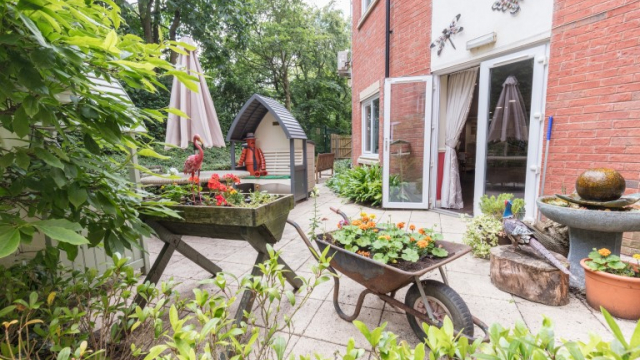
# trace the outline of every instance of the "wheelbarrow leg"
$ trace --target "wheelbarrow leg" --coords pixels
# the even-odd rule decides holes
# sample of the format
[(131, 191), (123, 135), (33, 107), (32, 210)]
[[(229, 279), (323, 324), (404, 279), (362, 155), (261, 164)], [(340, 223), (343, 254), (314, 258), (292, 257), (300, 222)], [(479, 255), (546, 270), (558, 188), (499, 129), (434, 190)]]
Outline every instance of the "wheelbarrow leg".
[(447, 278), (445, 270), (443, 266), (439, 266), (438, 269), (442, 278), (444, 284), (449, 286), (448, 278)]
[[(365, 298), (367, 294), (372, 293), (368, 288), (364, 290), (360, 293), (353, 315), (347, 315), (341, 308), (339, 302), (339, 279), (337, 275), (334, 275), (334, 281), (333, 304), (336, 311), (341, 318), (346, 321), (351, 322), (355, 320), (359, 315)], [(332, 273), (336, 274), (334, 268), (329, 268)]]

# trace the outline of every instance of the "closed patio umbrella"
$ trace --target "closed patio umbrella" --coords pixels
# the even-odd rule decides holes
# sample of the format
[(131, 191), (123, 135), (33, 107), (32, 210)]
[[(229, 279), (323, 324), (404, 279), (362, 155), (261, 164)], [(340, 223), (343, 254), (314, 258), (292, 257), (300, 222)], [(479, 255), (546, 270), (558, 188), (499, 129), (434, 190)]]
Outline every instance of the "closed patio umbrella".
[(524, 141), (528, 141), (528, 127), (526, 121), (526, 114), (524, 108), (525, 105), (519, 89), (518, 82), (515, 76), (512, 75), (507, 78), (503, 84), (503, 89), (501, 93), (495, 109), (493, 118), (490, 126), (488, 138), (489, 142), (495, 141), (504, 142), (508, 139), (512, 139)]
[[(174, 77), (171, 94), (170, 107), (178, 109), (188, 115), (189, 119), (170, 113), (167, 124), (166, 138), (165, 142), (183, 148), (187, 148), (194, 135), (199, 134), (203, 141), (205, 147), (226, 147), (213, 102), (200, 65), (195, 52), (186, 50), (188, 55), (178, 55), (176, 67), (185, 71), (199, 79), (197, 85), (199, 89), (197, 93), (190, 90)], [(195, 46), (194, 41), (188, 37), (184, 37), (179, 41)]]

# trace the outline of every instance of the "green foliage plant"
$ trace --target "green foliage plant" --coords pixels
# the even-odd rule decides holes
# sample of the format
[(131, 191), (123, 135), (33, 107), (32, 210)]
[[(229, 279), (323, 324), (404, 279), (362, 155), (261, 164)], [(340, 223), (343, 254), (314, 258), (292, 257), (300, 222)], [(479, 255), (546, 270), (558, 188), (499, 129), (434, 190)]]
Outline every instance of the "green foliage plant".
[[(132, 152), (136, 149), (139, 156), (162, 157), (146, 143), (132, 134), (145, 121), (163, 120), (167, 112), (137, 108), (126, 98), (95, 86), (96, 80), (125, 84), (130, 87), (150, 92), (163, 88), (156, 71), (163, 71), (164, 76), (175, 76), (189, 88), (196, 89), (195, 78), (175, 69), (163, 58), (165, 49), (182, 45), (175, 42), (148, 45), (134, 35), (118, 35), (122, 20), (119, 6), (112, 1), (78, 0), (8, 0), (0, 2), (1, 25), (0, 30), (0, 117), (2, 144), (0, 150), (0, 209), (0, 258), (14, 253), (21, 244), (29, 243), (37, 233), (55, 240), (72, 260), (76, 255), (78, 245), (103, 246), (108, 254), (120, 252), (137, 244), (141, 235), (148, 236), (151, 231), (138, 217), (141, 212), (153, 213), (168, 212), (160, 203), (145, 201), (122, 172), (132, 165)], [(114, 154), (124, 155), (124, 160), (114, 160)]]
[[(37, 359), (88, 359), (96, 356), (100, 358), (119, 356), (125, 358), (133, 353), (128, 345), (152, 338), (154, 333), (159, 335), (163, 327), (163, 318), (173, 285), (171, 281), (158, 287), (152, 284), (140, 282), (132, 267), (127, 264), (129, 260), (116, 254), (112, 258), (113, 263), (100, 275), (94, 268), (83, 271), (72, 270), (59, 265), (59, 250), (49, 248), (27, 263), (7, 268), (0, 267), (0, 281), (3, 285), (0, 301), (0, 322), (3, 332), (0, 341), (0, 359), (32, 358)], [(155, 304), (141, 308), (132, 303), (135, 293)]]
[(502, 222), (492, 215), (483, 214), (471, 219), (463, 215), (463, 219), (467, 222), (467, 228), (463, 236), (463, 242), (467, 245), (471, 246), (473, 255), (480, 258), (489, 258), (491, 248), (498, 245), (499, 237), (504, 235)]
[(382, 201), (382, 167), (378, 164), (372, 165), (363, 165), (338, 173), (327, 181), (327, 186), (339, 196), (359, 203), (370, 204), (374, 206), (380, 205)]
[(386, 264), (395, 264), (402, 260), (408, 262), (416, 262), (425, 256), (442, 257), (448, 256), (448, 252), (436, 243), (436, 240), (442, 240), (442, 235), (433, 229), (425, 228), (417, 229), (413, 224), (406, 227), (406, 223), (379, 223), (375, 221), (375, 215), (361, 212), (360, 218), (347, 222), (342, 221), (338, 224), (339, 229), (331, 233), (329, 238), (336, 244), (347, 250)]
[[(299, 310), (308, 300), (314, 288), (332, 278), (328, 271), (329, 263), (326, 252), (318, 254), (318, 264), (311, 267), (312, 275), (308, 278), (300, 278), (304, 285), (295, 295), (286, 285), (285, 273), (277, 260), (280, 254), (268, 246), (270, 259), (256, 266), (260, 275), (248, 275), (240, 279), (220, 273), (213, 279), (203, 281), (203, 284), (213, 285), (214, 290), (194, 289), (195, 299), (186, 301), (184, 307), (188, 312), (181, 312), (179, 306), (173, 305), (170, 311), (170, 328), (161, 343), (150, 348), (144, 359), (183, 359), (187, 358), (208, 359), (221, 359), (224, 357), (233, 359), (284, 360), (285, 351), (291, 340), (295, 324), (294, 317)], [(238, 322), (234, 319), (230, 309), (243, 292), (250, 292), (255, 299), (255, 312), (245, 312), (242, 321)], [(235, 284), (237, 290), (231, 290), (230, 283)]]
[(592, 252), (590, 252), (588, 257), (590, 260), (586, 262), (587, 266), (594, 271), (600, 271), (620, 276), (639, 278), (640, 274), (638, 270), (638, 266), (640, 263), (640, 254), (634, 254), (635, 264), (623, 262), (620, 257), (611, 253), (611, 251), (605, 248), (597, 249), (593, 248)]
[[(371, 359), (378, 360), (396, 359), (401, 360), (468, 360), (571, 360), (602, 359), (631, 360), (640, 357), (640, 320), (636, 325), (635, 329), (629, 340), (625, 339), (618, 324), (605, 309), (601, 308), (602, 313), (614, 337), (612, 341), (604, 341), (598, 334), (591, 334), (589, 342), (573, 341), (563, 341), (556, 339), (552, 321), (545, 317), (538, 333), (532, 333), (523, 322), (518, 321), (513, 328), (505, 328), (498, 324), (490, 325), (488, 342), (482, 342), (482, 338), (471, 340), (456, 333), (450, 319), (445, 317), (442, 328), (422, 324), (427, 337), (413, 348), (404, 341), (398, 341), (397, 335), (384, 331), (386, 323), (372, 330), (362, 323), (354, 320), (354, 324), (363, 335), (371, 347)], [(354, 348), (352, 338), (348, 344), (347, 350), (342, 359), (354, 360), (363, 357), (363, 349)]]
[(499, 194), (497, 198), (493, 195), (489, 197), (485, 193), (480, 199), (480, 209), (483, 214), (492, 216), (499, 220), (502, 219), (505, 208), (505, 201), (512, 200), (512, 211), (515, 216), (518, 216), (523, 213), (525, 204), (523, 199), (519, 198), (514, 199), (514, 195), (509, 193), (503, 193)]

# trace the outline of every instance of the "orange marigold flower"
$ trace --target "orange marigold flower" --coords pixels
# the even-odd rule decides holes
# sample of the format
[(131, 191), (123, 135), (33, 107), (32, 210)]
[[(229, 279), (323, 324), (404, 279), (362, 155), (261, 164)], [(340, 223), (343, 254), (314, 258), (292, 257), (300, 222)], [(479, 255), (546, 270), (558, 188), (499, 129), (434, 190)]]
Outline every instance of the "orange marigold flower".
[(433, 239), (429, 236), (427, 236), (423, 239), (426, 241), (430, 241)]
[(376, 224), (375, 222), (369, 222), (367, 226), (370, 228), (375, 228)]
[(397, 226), (399, 229), (403, 229), (405, 225), (405, 223), (403, 222), (401, 222), (397, 224)]
[(342, 227), (342, 223), (340, 220), (337, 225), (338, 229), (341, 229)]
[(416, 227), (414, 226), (416, 225), (411, 224), (409, 227), (410, 230), (413, 231), (414, 231)]
[(370, 220), (367, 216), (363, 216), (365, 217), (362, 217), (362, 221), (364, 222), (368, 222)]
[(375, 233), (377, 233), (379, 230), (376, 228), (374, 228), (373, 231)]
[(367, 229), (367, 225), (363, 224), (359, 225), (359, 227), (361, 230), (365, 230)]
[(598, 250), (598, 252), (601, 256), (606, 257), (610, 255), (611, 253), (611, 251), (605, 248), (602, 248)]
[(363, 223), (359, 220), (353, 220), (351, 224), (355, 226), (358, 226), (362, 224)]
[(410, 241), (413, 242), (415, 242), (416, 241), (414, 237), (410, 237)]
[(423, 240), (417, 242), (417, 246), (420, 248), (425, 248), (430, 244), (427, 241)]
[(391, 238), (391, 236), (389, 235), (383, 235), (378, 238), (381, 239), (390, 240)]
[(420, 228), (422, 229), (418, 229), (420, 230), (418, 231), (421, 235), (425, 235), (426, 232), (425, 232), (424, 228)]
[(197, 176), (191, 176), (190, 178), (189, 176), (188, 182), (193, 183), (199, 184), (200, 182), (199, 177)]
[(370, 252), (362, 250), (360, 250), (356, 252), (358, 254), (365, 257), (369, 257), (370, 256)]

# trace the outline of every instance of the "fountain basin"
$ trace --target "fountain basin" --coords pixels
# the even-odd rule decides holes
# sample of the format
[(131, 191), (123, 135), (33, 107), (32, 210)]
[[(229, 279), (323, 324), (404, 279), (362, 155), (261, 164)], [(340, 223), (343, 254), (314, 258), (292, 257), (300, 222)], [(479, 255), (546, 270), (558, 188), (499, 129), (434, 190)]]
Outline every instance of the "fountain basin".
[(571, 280), (571, 286), (584, 288), (584, 271), (580, 264), (581, 259), (588, 257), (589, 252), (593, 249), (608, 248), (613, 254), (620, 255), (623, 232), (634, 231), (640, 231), (640, 212), (626, 211), (611, 211), (576, 209), (547, 204), (544, 200), (553, 198), (556, 196), (544, 196), (537, 199), (538, 208), (547, 218), (569, 227), (569, 236), (570, 246), (568, 259), (571, 265), (570, 270), (579, 281)]

